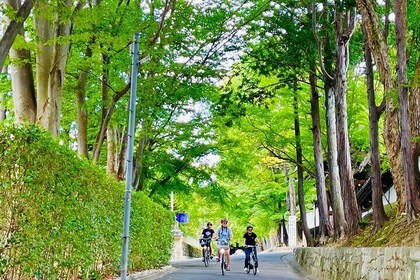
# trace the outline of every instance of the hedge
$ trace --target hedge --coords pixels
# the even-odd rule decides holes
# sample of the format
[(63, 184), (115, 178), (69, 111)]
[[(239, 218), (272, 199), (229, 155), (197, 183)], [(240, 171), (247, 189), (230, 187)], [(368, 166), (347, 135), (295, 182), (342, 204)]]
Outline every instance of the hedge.
[[(108, 176), (102, 168), (79, 158), (75, 152), (61, 145), (46, 132), (34, 126), (25, 126), (20, 128), (0, 124), (0, 278), (5, 279), (103, 279), (118, 275), (121, 265), (121, 253), (123, 216), (125, 185)], [(129, 271), (136, 271), (164, 266), (168, 263), (171, 255), (172, 238), (171, 231), (173, 216), (169, 211), (153, 202), (141, 193), (132, 193), (130, 239)]]

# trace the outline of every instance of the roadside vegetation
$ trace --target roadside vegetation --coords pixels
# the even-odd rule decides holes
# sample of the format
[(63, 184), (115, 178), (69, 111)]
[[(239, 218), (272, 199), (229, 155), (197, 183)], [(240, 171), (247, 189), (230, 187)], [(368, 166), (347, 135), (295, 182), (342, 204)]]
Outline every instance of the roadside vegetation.
[[(123, 218), (124, 184), (112, 178), (101, 168), (79, 158), (73, 151), (53, 140), (50, 134), (34, 126), (26, 126), (22, 128), (0, 124), (0, 231), (1, 235), (0, 252), (0, 279), (100, 279), (105, 277), (118, 275), (121, 267), (121, 242)], [(170, 259), (172, 239), (171, 229), (173, 221), (171, 213), (140, 193), (134, 193), (132, 199), (136, 201), (133, 206), (131, 218), (130, 253), (130, 270), (143, 270), (166, 265)]]
[(416, 247), (420, 246), (420, 220), (416, 220), (407, 225), (406, 220), (404, 216), (401, 217), (397, 215), (395, 202), (393, 204), (385, 206), (386, 213), (389, 218), (381, 229), (374, 233), (374, 226), (372, 214), (369, 214), (362, 219), (360, 232), (356, 235), (341, 243), (329, 244), (335, 246), (366, 247)]
[[(262, 238), (273, 237), (278, 245), (281, 229), (286, 230), (289, 217), (296, 217), (309, 247), (351, 241), (364, 229), (365, 239), (357, 239), (360, 244), (395, 244), (420, 216), (420, 2), (403, 0), (338, 0), (334, 1), (234, 0), (150, 0), (144, 1), (8, 0), (0, 2), (0, 122), (3, 127), (1, 153), (0, 274), (19, 273), (14, 279), (35, 278), (43, 274), (52, 278), (89, 277), (90, 273), (111, 274), (117, 271), (123, 196), (127, 162), (133, 163), (133, 217), (129, 264), (131, 271), (165, 264), (169, 259), (171, 215), (187, 213), (189, 222), (178, 226), (187, 234), (198, 237), (202, 225), (211, 220), (216, 228), (221, 218), (227, 217), (238, 241), (249, 223)], [(370, 180), (372, 220), (361, 220), (355, 175), (362, 173)], [(385, 212), (382, 200), (383, 184), (381, 175), (390, 170), (397, 197), (394, 212)], [(128, 103), (136, 95), (136, 110), (133, 157), (127, 158), (128, 132)], [(319, 236), (313, 237), (305, 215), (316, 208), (319, 212)], [(139, 34), (139, 53), (133, 53), (135, 41)], [(139, 232), (149, 236), (143, 241), (136, 236)], [(376, 234), (376, 243), (367, 239)], [(11, 125), (25, 126), (21, 131)]]

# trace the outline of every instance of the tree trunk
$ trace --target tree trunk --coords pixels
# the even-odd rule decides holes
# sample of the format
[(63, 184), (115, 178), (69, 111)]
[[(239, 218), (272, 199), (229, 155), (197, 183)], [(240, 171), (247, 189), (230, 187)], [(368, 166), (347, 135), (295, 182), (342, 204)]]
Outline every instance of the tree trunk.
[(356, 199), (352, 167), (351, 163), (350, 148), (348, 132), (347, 111), (347, 103), (346, 99), (347, 93), (347, 74), (349, 59), (349, 41), (353, 32), (355, 23), (355, 10), (352, 9), (346, 12), (345, 17), (340, 11), (336, 0), (335, 6), (336, 54), (336, 66), (335, 87), (337, 126), (337, 143), (339, 152), (338, 158), (340, 177), (340, 182), (342, 191), (346, 221), (348, 226), (349, 234), (353, 235), (358, 232), (360, 215)]
[(302, 165), (303, 165), (302, 152), (301, 137), (300, 133), (299, 112), (297, 93), (297, 79), (295, 78), (293, 87), (294, 95), (294, 123), (296, 151), (296, 155), (298, 174), (298, 193), (300, 216), (301, 222), (304, 234), (306, 238), (307, 243), (309, 247), (312, 247), (316, 244), (312, 236), (307, 223), (306, 210), (305, 203), (304, 186), (303, 182), (304, 182), (303, 170)]
[[(0, 96), (0, 122), (6, 120), (7, 110), (2, 105), (4, 101), (5, 94), (3, 93), (1, 93)], [(8, 71), (4, 69), (3, 72), (4, 72)], [(2, 71), (0, 71), (0, 76), (2, 73)]]
[[(374, 221), (374, 230), (375, 232), (382, 228), (385, 222), (388, 218), (385, 212), (382, 197), (383, 194), (382, 187), (380, 161), (379, 146), (379, 137), (378, 133), (379, 129), (378, 123), (380, 115), (380, 109), (376, 106), (375, 99), (374, 79), (373, 70), (373, 64), (370, 50), (365, 38), (364, 49), (364, 54), (366, 65), (367, 91), (369, 111), (370, 144), (371, 179), (372, 191), (372, 205)], [(365, 32), (363, 27), (363, 32), (365, 37)]]
[(101, 127), (100, 127), (97, 135), (96, 136), (96, 140), (95, 147), (93, 153), (93, 160), (94, 162), (98, 162), (104, 140), (106, 135), (106, 131), (108, 128), (109, 121), (110, 121), (115, 109), (115, 106), (120, 98), (125, 94), (127, 93), (130, 88), (131, 83), (128, 83), (125, 87), (125, 88), (120, 91), (116, 92), (111, 101), (109, 106), (107, 107), (105, 116), (102, 120), (101, 123)]
[(117, 171), (117, 164), (118, 160), (117, 155), (117, 138), (116, 129), (111, 127), (110, 126), (107, 130), (107, 173), (111, 175), (115, 178), (118, 178)]
[[(3, 104), (5, 98), (5, 94), (3, 93), (1, 93), (0, 96), (0, 122), (6, 120), (7, 110), (8, 109), (4, 108), (2, 104)], [(2, 73), (7, 73), (7, 67), (3, 67), (1, 68), (0, 69), (0, 75), (4, 74)]]
[[(7, 1), (13, 7), (14, 7), (17, 12), (15, 18), (10, 21), (0, 41), (0, 70), (4, 69), (3, 68), (5, 59), (16, 37), (22, 29), (24, 23), (26, 19), (29, 15), (33, 7), (33, 0), (25, 0), (23, 4), (20, 6), (21, 1)], [(17, 7), (20, 9), (16, 9)]]
[(407, 56), (406, 52), (407, 30), (407, 4), (406, 0), (394, 0), (395, 21), (397, 46), (397, 84), (399, 101), (399, 105), (401, 137), (401, 149), (403, 160), (403, 171), (404, 185), (406, 197), (406, 207), (407, 221), (410, 222), (417, 218), (420, 212), (420, 200), (418, 188), (415, 184), (413, 154), (411, 144), (411, 133), (409, 111), (409, 102), (407, 86)]
[(287, 168), (288, 187), (289, 208), (290, 216), (296, 216), (296, 205), (295, 190), (295, 186), (294, 182), (295, 180), (291, 173), (291, 170), (289, 165)]
[(110, 120), (113, 113), (115, 104), (110, 101), (109, 94), (109, 70), (110, 58), (104, 54), (103, 57), (102, 81), (101, 84), (102, 95), (101, 114), (101, 124), (100, 129), (96, 137), (95, 146), (93, 154), (93, 161), (98, 163), (100, 154), (105, 137), (108, 124)]
[[(109, 83), (108, 70), (103, 70), (102, 85), (102, 112), (101, 125), (96, 137), (95, 146), (93, 153), (93, 162), (99, 162), (100, 154), (104, 140), (105, 140), (106, 132), (109, 122), (115, 109), (116, 104), (122, 96), (128, 92), (131, 86), (131, 83), (129, 83), (121, 90), (115, 93), (111, 99), (110, 99), (108, 95), (109, 89)], [(109, 59), (106, 57), (104, 57), (104, 67), (107, 68), (109, 67)]]
[[(316, 19), (316, 8), (315, 1), (313, 1), (312, 10), (312, 25), (314, 36), (318, 45), (318, 57), (319, 63), (324, 79), (324, 90), (326, 94), (325, 104), (326, 110), (327, 133), (328, 143), (328, 165), (330, 189), (334, 219), (334, 227), (335, 235), (340, 238), (344, 238), (348, 227), (345, 219), (341, 188), (339, 177), (339, 171), (337, 157), (337, 135), (336, 122), (334, 88), (334, 79), (332, 62), (334, 58), (333, 56), (333, 52), (330, 47), (328, 27), (324, 27), (325, 37), (323, 41), (318, 35), (318, 25)], [(328, 9), (325, 5), (323, 9)]]
[(120, 150), (118, 154), (119, 154), (118, 168), (117, 175), (118, 180), (122, 180), (125, 178), (126, 162), (126, 155), (127, 143), (128, 139), (127, 128), (124, 128), (122, 133), (121, 134), (120, 141), (121, 145)]
[[(334, 88), (329, 86), (326, 86), (327, 94), (326, 103), (327, 125), (328, 149), (329, 152), (328, 157), (330, 181), (330, 188), (332, 195), (332, 200), (334, 219), (334, 226), (335, 234), (340, 238), (344, 238), (348, 230), (348, 226), (345, 218), (342, 194), (341, 188), (339, 171), (338, 162), (338, 157), (337, 136), (335, 107)], [(326, 81), (326, 85), (329, 83)]]
[(140, 191), (144, 189), (144, 184), (147, 174), (147, 169), (144, 165), (145, 155), (146, 152), (149, 148), (150, 142), (149, 133), (151, 129), (152, 125), (152, 121), (149, 119), (145, 119), (142, 124), (142, 129), (139, 133), (140, 137), (136, 150), (134, 161), (134, 168), (133, 172), (134, 184), (134, 188), (136, 191)]
[[(35, 27), (38, 36), (37, 47), (37, 105), (37, 119), (41, 126), (50, 131), (54, 137), (59, 135), (61, 119), (62, 97), (64, 76), (69, 48), (69, 44), (59, 43), (58, 38), (70, 35), (71, 26), (70, 21), (66, 21), (56, 13), (54, 21), (50, 22), (46, 17), (49, 7), (47, 3), (36, 2), (39, 13), (34, 17)], [(71, 8), (71, 1), (67, 0), (59, 3), (57, 9), (62, 10)], [(51, 40), (55, 43), (50, 44)]]
[[(410, 96), (410, 103), (409, 101), (411, 115), (410, 116), (410, 120), (411, 132), (413, 139), (420, 139), (420, 55), (416, 65), (416, 72), (414, 76), (413, 81), (411, 81), (412, 86), (412, 92)], [(414, 171), (417, 188), (420, 186), (420, 141), (413, 141), (413, 147)]]
[[(18, 125), (24, 122), (34, 124), (36, 119), (36, 103), (34, 83), (33, 75), (30, 60), (30, 52), (26, 49), (17, 50), (10, 47), (9, 56), (12, 62), (10, 67), (11, 73), (13, 98), (14, 102), (15, 121)], [(20, 7), (20, 1), (12, 0), (8, 0), (7, 3), (16, 11), (18, 11)], [(21, 27), (17, 34), (23, 35), (23, 28)]]
[(143, 128), (140, 134), (140, 138), (136, 151), (136, 155), (134, 163), (134, 188), (138, 191), (144, 190), (143, 189), (145, 180), (147, 175), (146, 170), (144, 167), (144, 163), (145, 153), (149, 144), (149, 137), (147, 136), (147, 132), (152, 124), (148, 121), (144, 121), (143, 124)]
[(314, 152), (315, 170), (316, 177), (317, 197), (317, 201), (319, 212), (319, 219), (320, 237), (319, 241), (322, 245), (326, 242), (327, 236), (331, 236), (334, 234), (331, 232), (332, 228), (329, 219), (329, 209), (327, 200), (325, 178), (325, 172), (324, 170), (323, 159), (321, 137), (320, 121), (319, 108), (319, 100), (318, 93), (316, 89), (316, 77), (315, 72), (310, 73), (311, 97), (311, 113), (312, 119), (313, 141)]
[[(19, 124), (23, 122), (34, 124), (36, 120), (36, 110), (37, 110), (35, 93), (34, 80), (31, 66), (28, 62), (30, 58), (30, 54), (29, 50), (16, 50), (11, 47), (9, 54), (10, 58), (14, 60), (14, 62), (11, 66), (12, 87), (13, 95), (15, 117), (15, 121)], [(17, 60), (22, 61), (16, 64)]]
[[(83, 157), (88, 158), (88, 137), (87, 133), (88, 123), (88, 116), (86, 106), (86, 90), (87, 86), (88, 74), (90, 67), (88, 66), (82, 69), (79, 75), (75, 91), (76, 91), (76, 96), (77, 118), (77, 132), (78, 154)], [(85, 52), (85, 56), (89, 59), (92, 55), (92, 50), (88, 47)]]
[(372, 0), (356, 0), (360, 12), (362, 16), (362, 23), (366, 32), (368, 45), (375, 59), (377, 68), (379, 72), (382, 84), (383, 82), (386, 101), (385, 108), (386, 112), (384, 124), (384, 137), (388, 159), (390, 163), (394, 183), (394, 187), (397, 195), (397, 214), (401, 215), (405, 210), (405, 200), (403, 170), (402, 166), (401, 143), (399, 129), (399, 120), (398, 111), (393, 102), (395, 96), (387, 45), (385, 41), (385, 36), (380, 23), (373, 6)]
[[(144, 183), (146, 174), (144, 168), (144, 156), (149, 140), (148, 136), (144, 134), (140, 136), (140, 139), (137, 147), (135, 159), (134, 176), (134, 190), (139, 191), (143, 190)], [(146, 129), (143, 129), (144, 133)]]

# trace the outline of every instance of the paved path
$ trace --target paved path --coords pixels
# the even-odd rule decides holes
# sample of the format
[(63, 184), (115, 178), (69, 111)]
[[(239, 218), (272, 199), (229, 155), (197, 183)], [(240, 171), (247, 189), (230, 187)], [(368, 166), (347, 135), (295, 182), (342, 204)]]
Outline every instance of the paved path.
[(209, 267), (205, 267), (201, 259), (193, 259), (174, 261), (170, 266), (158, 271), (143, 272), (139, 274), (130, 276), (129, 280), (138, 280), (142, 279), (155, 280), (159, 279), (166, 280), (212, 280), (216, 279), (231, 280), (255, 279), (262, 280), (270, 280), (275, 279), (288, 280), (313, 279), (301, 271), (294, 258), (291, 251), (283, 252), (263, 252), (259, 254), (259, 261), (260, 265), (258, 275), (247, 274), (243, 271), (244, 259), (244, 254), (232, 256), (231, 271), (227, 272), (223, 277), (221, 274), (220, 265), (214, 261), (211, 262)]

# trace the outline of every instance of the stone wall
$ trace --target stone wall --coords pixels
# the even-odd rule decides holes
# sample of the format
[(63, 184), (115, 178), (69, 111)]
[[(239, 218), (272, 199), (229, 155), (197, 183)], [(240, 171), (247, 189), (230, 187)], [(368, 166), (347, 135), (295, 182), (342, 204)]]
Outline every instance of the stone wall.
[(412, 247), (399, 247), (377, 248), (297, 248), (293, 251), (297, 261), (304, 270), (315, 279), (344, 280), (360, 280), (364, 279), (369, 280), (416, 280), (420, 279), (420, 248)]

